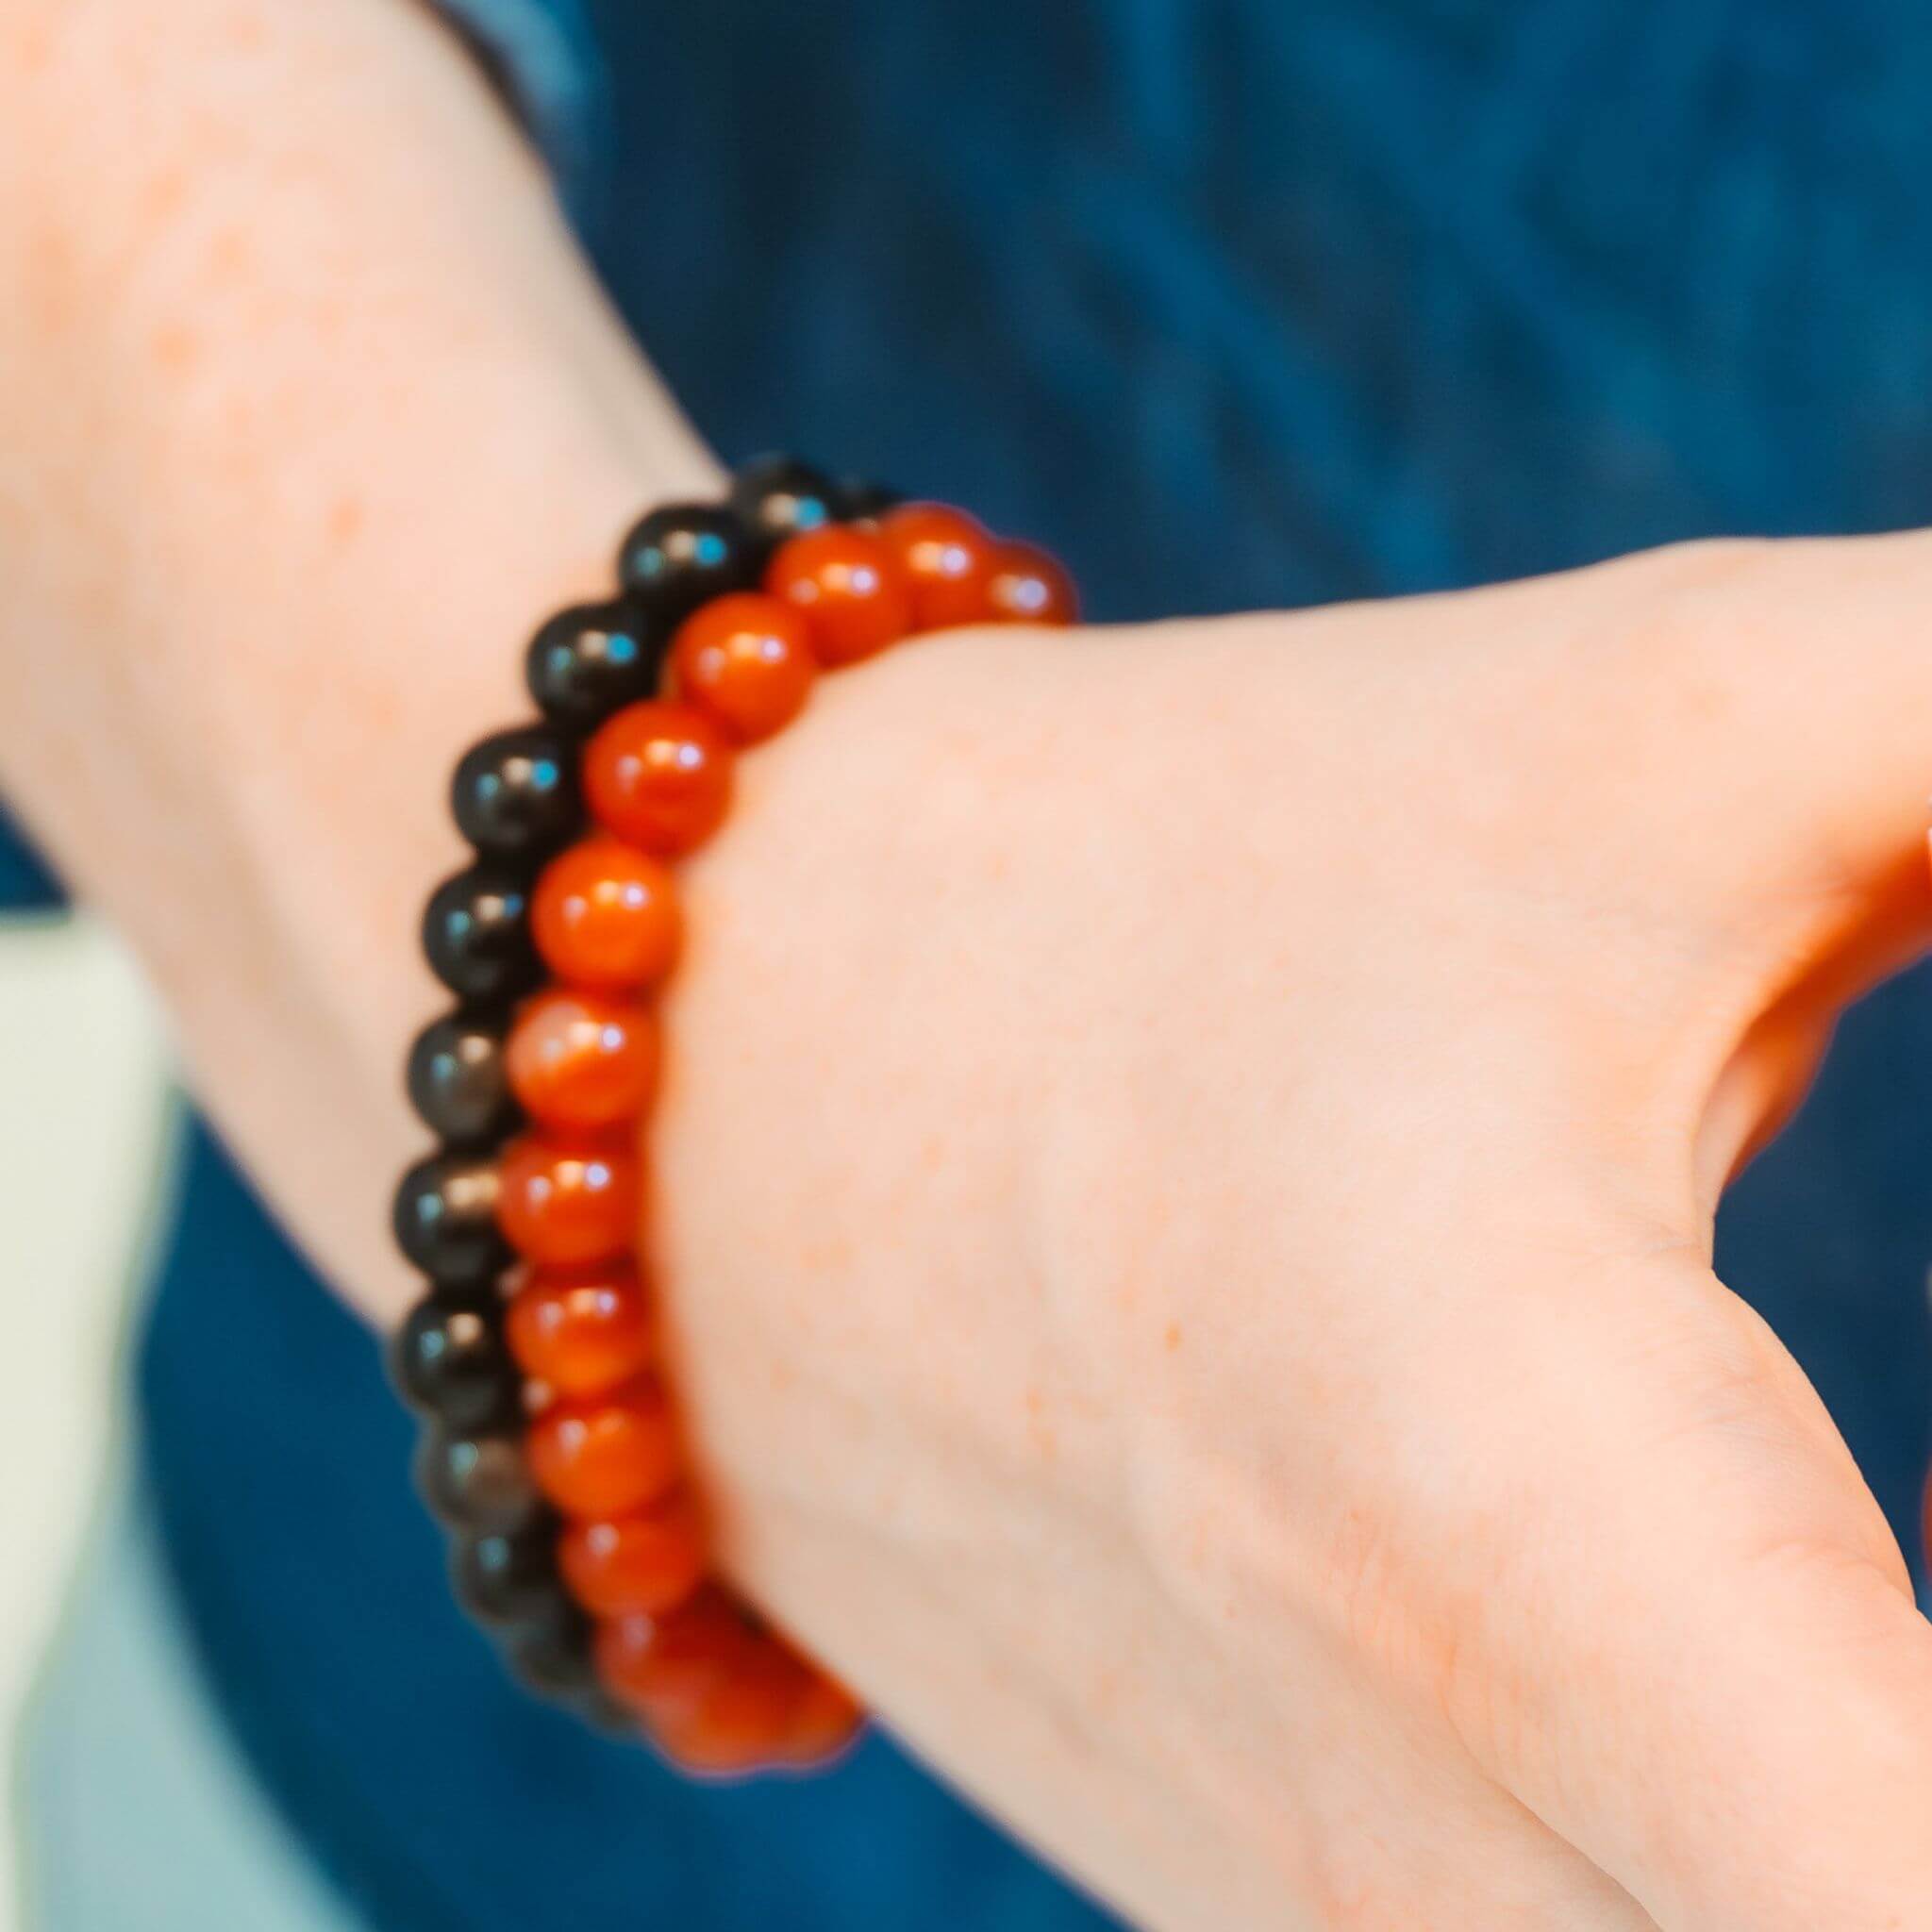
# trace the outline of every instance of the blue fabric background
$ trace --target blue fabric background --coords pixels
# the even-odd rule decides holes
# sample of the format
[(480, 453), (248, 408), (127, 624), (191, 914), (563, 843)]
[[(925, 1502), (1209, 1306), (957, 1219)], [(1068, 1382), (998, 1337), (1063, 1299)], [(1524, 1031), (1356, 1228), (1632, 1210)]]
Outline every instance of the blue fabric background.
[[(1712, 531), (1855, 530), (1932, 521), (1931, 19), (1898, 0), (837, 0), (805, 10), (743, 0), (648, 8), (603, 0), (584, 19), (606, 89), (597, 258), (662, 371), (726, 457), (777, 444), (968, 503), (1066, 554), (1106, 618), (1460, 585)], [(392, 1932), (497, 1932), (556, 1922), (564, 1874), (574, 1923), (810, 1928), (865, 1924), (1074, 1928), (1096, 1918), (877, 1743), (831, 1781), (786, 1790), (700, 1793), (523, 1704), (447, 1604), (432, 1536), (399, 1478), (408, 1448), (367, 1340), (305, 1274), (207, 1140), (195, 1145), (174, 1256), (141, 1367), (148, 1469), (186, 1606), (225, 1703), (258, 1766), (337, 1877)], [(1726, 1201), (1719, 1263), (1799, 1353), (1907, 1541), (1931, 1435), (1932, 982), (1922, 971), (1856, 1013), (1802, 1120)], [(550, 66), (560, 40), (524, 41), (534, 95), (579, 105), (553, 128), (583, 129), (588, 68)]]

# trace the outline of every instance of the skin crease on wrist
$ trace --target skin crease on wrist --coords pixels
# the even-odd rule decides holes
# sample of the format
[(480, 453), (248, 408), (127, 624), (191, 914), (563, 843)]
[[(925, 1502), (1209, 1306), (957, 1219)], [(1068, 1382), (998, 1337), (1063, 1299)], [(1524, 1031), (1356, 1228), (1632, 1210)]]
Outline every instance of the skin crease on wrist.
[[(1724, 1175), (1799, 1091), (1838, 1003), (1923, 941), (1916, 845), (1932, 761), (1924, 539), (1700, 547), (1463, 597), (1102, 634), (958, 634), (825, 682), (802, 724), (746, 762), (731, 825), (687, 874), (692, 945), (671, 1005), (650, 1245), (732, 1572), (941, 1767), (1141, 1924), (1171, 1927), (1876, 1932), (1932, 1921), (1932, 1648), (1889, 1531), (1796, 1365), (1709, 1271), (1710, 1216)], [(716, 480), (570, 253), (535, 166), (433, 22), (392, 0), (0, 0), (0, 777), (71, 874), (135, 940), (174, 1008), (192, 1079), (293, 1229), (368, 1315), (391, 1320), (410, 1292), (381, 1235), (390, 1179), (416, 1141), (396, 1090), (401, 1046), (439, 1001), (409, 943), (421, 893), (458, 858), (441, 795), (456, 750), (520, 711), (518, 646), (543, 611), (603, 585), (614, 539), (641, 506)]]

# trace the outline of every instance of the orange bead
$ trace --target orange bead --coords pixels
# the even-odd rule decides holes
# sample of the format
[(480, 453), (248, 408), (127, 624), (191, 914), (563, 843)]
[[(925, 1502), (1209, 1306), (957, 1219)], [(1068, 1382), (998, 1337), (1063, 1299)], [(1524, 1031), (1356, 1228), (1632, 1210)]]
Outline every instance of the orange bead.
[(987, 583), (984, 616), (991, 621), (1068, 625), (1077, 620), (1079, 600), (1072, 579), (1055, 558), (1036, 546), (1020, 542), (1003, 542), (996, 547)]
[(820, 663), (831, 668), (861, 661), (907, 635), (913, 624), (912, 594), (897, 558), (878, 535), (848, 525), (829, 525), (790, 538), (772, 558), (765, 579), (765, 590), (803, 610), (809, 617), (815, 656)]
[(496, 1216), (502, 1233), (519, 1256), (541, 1266), (567, 1268), (605, 1261), (632, 1254), (639, 1235), (640, 1191), (637, 1156), (625, 1145), (572, 1146), (533, 1134), (521, 1137), (505, 1147), (499, 1167)]
[(505, 1334), (512, 1356), (525, 1374), (565, 1398), (600, 1394), (632, 1379), (656, 1362), (658, 1347), (658, 1328), (650, 1300), (634, 1272), (622, 1266), (583, 1276), (535, 1275), (519, 1290), (506, 1312)]
[(879, 523), (879, 536), (898, 559), (911, 589), (914, 626), (923, 632), (985, 622), (988, 609), (987, 589), (992, 567), (995, 541), (982, 525), (965, 512), (942, 504), (914, 503), (891, 510)]
[(569, 1589), (579, 1604), (595, 1616), (662, 1615), (691, 1596), (706, 1574), (708, 1544), (701, 1513), (688, 1491), (679, 1490), (647, 1509), (621, 1517), (575, 1524), (566, 1529), (558, 1544), (558, 1566)]
[(820, 1764), (839, 1755), (854, 1742), (864, 1723), (864, 1712), (842, 1686), (820, 1673), (812, 1674), (788, 1721), (784, 1748), (787, 1761), (800, 1765)]
[(758, 1642), (735, 1602), (718, 1587), (707, 1586), (676, 1609), (663, 1616), (634, 1614), (602, 1622), (596, 1631), (594, 1653), (599, 1677), (612, 1695), (654, 1725), (688, 1720), (756, 1649)]
[(651, 1505), (672, 1489), (681, 1474), (682, 1454), (675, 1417), (662, 1385), (648, 1375), (605, 1396), (556, 1403), (532, 1423), (526, 1437), (526, 1454), (532, 1477), (557, 1508), (570, 1518), (588, 1520), (624, 1516)]
[(703, 841), (723, 821), (729, 803), (732, 761), (729, 747), (719, 728), (691, 704), (648, 699), (621, 709), (591, 736), (583, 752), (581, 774), (584, 794), (592, 815), (608, 829), (647, 852), (669, 855), (689, 851)]
[(541, 873), (532, 895), (531, 917), (536, 948), (551, 972), (567, 984), (613, 991), (643, 988), (661, 982), (675, 962), (681, 938), (681, 919), (671, 874), (661, 863), (615, 838), (593, 836), (559, 855)]
[(661, 1721), (650, 1726), (655, 1742), (685, 1771), (717, 1774), (741, 1774), (791, 1760), (791, 1727), (809, 1682), (806, 1668), (781, 1646), (767, 1641), (759, 1644), (688, 1715)]
[(540, 1124), (570, 1132), (603, 1128), (635, 1121), (654, 1089), (658, 1064), (658, 1029), (655, 1012), (639, 1002), (607, 993), (558, 988), (539, 992), (520, 1008), (505, 1045), (505, 1064), (508, 1085), (523, 1108)]
[(816, 672), (809, 622), (796, 607), (768, 595), (745, 592), (724, 595), (701, 608), (682, 625), (672, 642), (671, 662), (678, 694), (698, 706), (736, 741), (744, 744), (769, 738), (795, 717), (807, 702)]

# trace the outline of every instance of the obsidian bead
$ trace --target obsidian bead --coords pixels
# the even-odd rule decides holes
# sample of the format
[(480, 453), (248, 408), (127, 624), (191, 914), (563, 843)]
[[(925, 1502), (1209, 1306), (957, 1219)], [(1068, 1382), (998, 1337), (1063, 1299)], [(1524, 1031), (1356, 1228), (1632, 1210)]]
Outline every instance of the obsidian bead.
[(425, 1300), (413, 1309), (391, 1341), (391, 1370), (398, 1388), (411, 1406), (453, 1430), (465, 1432), (512, 1424), (522, 1419), (522, 1374), (504, 1343), (501, 1306), (476, 1296), (463, 1301)]
[(523, 1117), (508, 1087), (504, 1058), (507, 1017), (458, 1011), (441, 1017), (421, 1031), (411, 1048), (407, 1072), (408, 1093), (418, 1116), (442, 1142), (451, 1147), (477, 1147), (498, 1143), (514, 1130)]
[(528, 1471), (520, 1434), (508, 1432), (466, 1435), (433, 1426), (425, 1432), (417, 1456), (417, 1482), (431, 1509), (449, 1526), (480, 1535), (516, 1535), (544, 1521), (548, 1509)]
[(534, 700), (551, 724), (574, 734), (591, 731), (621, 708), (657, 692), (670, 626), (649, 624), (628, 602), (614, 602), (573, 608), (549, 620), (536, 634), (525, 656), (525, 681)]
[(556, 1702), (575, 1705), (601, 1692), (592, 1655), (593, 1626), (583, 1611), (566, 1598), (553, 1614), (538, 1624), (512, 1631), (504, 1642), (504, 1656), (513, 1674), (530, 1690)]
[(768, 456), (749, 463), (738, 473), (730, 493), (730, 507), (765, 555), (790, 537), (837, 521), (833, 486), (827, 478), (808, 465), (783, 456)]
[(493, 1158), (473, 1155), (442, 1153), (420, 1160), (404, 1174), (393, 1202), (393, 1227), (396, 1241), (408, 1261), (440, 1285), (448, 1288), (485, 1287), (509, 1264), (511, 1253), (497, 1226), (498, 1169)]
[(498, 862), (484, 860), (444, 881), (432, 895), (425, 913), (422, 937), (425, 953), (433, 971), (445, 986), (465, 999), (486, 1003), (505, 1000), (529, 989), (541, 974), (529, 926), (528, 885), (522, 875)]
[(621, 580), (648, 616), (668, 629), (703, 603), (726, 592), (754, 587), (762, 566), (763, 551), (737, 516), (724, 507), (679, 504), (652, 511), (627, 536), (619, 556)]
[(558, 1522), (547, 1512), (528, 1527), (510, 1535), (460, 1536), (451, 1547), (451, 1577), (458, 1601), (475, 1619), (496, 1627), (540, 1627), (567, 1613), (571, 1602), (558, 1574), (556, 1554)]
[(832, 500), (835, 520), (839, 522), (857, 522), (878, 518), (905, 501), (902, 493), (863, 479), (844, 477), (835, 486)]
[(475, 744), (458, 764), (452, 785), (452, 811), (458, 827), (479, 853), (498, 858), (531, 860), (549, 855), (575, 836), (583, 820), (572, 745), (556, 728), (535, 725), (500, 731)]

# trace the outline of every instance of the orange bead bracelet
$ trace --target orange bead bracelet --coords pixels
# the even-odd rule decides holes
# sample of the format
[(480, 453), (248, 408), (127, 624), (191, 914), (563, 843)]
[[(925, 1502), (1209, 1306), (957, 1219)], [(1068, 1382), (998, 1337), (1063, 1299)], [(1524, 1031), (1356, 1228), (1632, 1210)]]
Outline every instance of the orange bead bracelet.
[(425, 952), (458, 1005), (419, 1035), (408, 1062), (408, 1093), (439, 1146), (405, 1176), (394, 1206), (398, 1242), (430, 1285), (392, 1343), (393, 1373), (426, 1428), (419, 1467), (429, 1502), (452, 1534), (456, 1591), (526, 1683), (608, 1726), (640, 1732), (675, 1762), (706, 1776), (806, 1767), (838, 1756), (859, 1730), (858, 1707), (720, 1577), (663, 1359), (658, 1314), (640, 1258), (646, 1191), (639, 1150), (663, 1050), (655, 996), (677, 965), (682, 928), (672, 865), (713, 835), (729, 812), (735, 760), (805, 712), (818, 678), (874, 657), (907, 636), (962, 625), (1074, 621), (1072, 583), (1044, 552), (997, 539), (963, 511), (832, 484), (801, 464), (772, 458), (741, 473), (726, 504), (656, 510), (625, 541), (616, 597), (552, 618), (531, 644), (526, 672), (543, 721), (491, 735), (459, 762), (452, 804), (476, 858), (433, 894), (424, 924)]

